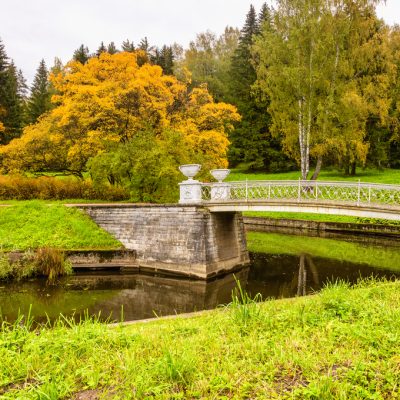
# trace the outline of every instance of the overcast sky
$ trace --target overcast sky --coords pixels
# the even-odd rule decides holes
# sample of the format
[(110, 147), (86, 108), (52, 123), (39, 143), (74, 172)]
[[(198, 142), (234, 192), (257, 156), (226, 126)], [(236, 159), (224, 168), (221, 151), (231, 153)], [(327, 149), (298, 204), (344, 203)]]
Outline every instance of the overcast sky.
[[(195, 38), (196, 33), (202, 32), (208, 29), (220, 34), (227, 25), (241, 27), (251, 3), (259, 10), (264, 0), (92, 0), (0, 0), (1, 5), (0, 22), (0, 37), (5, 45), (8, 56), (14, 60), (18, 68), (22, 69), (26, 78), (31, 82), (40, 61), (43, 57), (49, 67), (53, 64), (54, 57), (60, 57), (64, 63), (71, 58), (74, 50), (84, 43), (93, 53), (102, 41), (108, 43), (113, 40), (119, 48), (122, 41), (128, 38), (136, 44), (146, 35), (151, 44), (160, 45), (177, 42), (185, 46)], [(391, 24), (400, 22), (400, 0), (387, 0), (387, 5), (378, 7), (378, 15)]]

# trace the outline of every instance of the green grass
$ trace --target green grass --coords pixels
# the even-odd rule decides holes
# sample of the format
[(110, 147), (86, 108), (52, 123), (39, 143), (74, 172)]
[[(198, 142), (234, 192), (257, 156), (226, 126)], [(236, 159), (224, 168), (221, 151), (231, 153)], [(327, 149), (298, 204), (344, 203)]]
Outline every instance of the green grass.
[(111, 237), (108, 233), (101, 229), (86, 215), (78, 209), (74, 208), (68, 208), (58, 203), (47, 204), (42, 201), (28, 201), (15, 203), (12, 207), (0, 207), (0, 250), (20, 250), (35, 249), (41, 247), (50, 247), (64, 249), (112, 249), (121, 247), (120, 243)]
[[(322, 170), (318, 179), (326, 181), (357, 181), (387, 184), (400, 184), (400, 170), (387, 169), (382, 171), (371, 169), (367, 169), (365, 170), (359, 169), (356, 176), (346, 176), (341, 172), (334, 170)], [(298, 180), (301, 175), (299, 171), (294, 171), (282, 173), (247, 173), (240, 170), (232, 170), (226, 181), (257, 180)]]
[(363, 244), (324, 238), (313, 237), (284, 235), (273, 233), (248, 232), (247, 237), (247, 242), (249, 251), (259, 253), (296, 255), (307, 254), (313, 256), (347, 262), (364, 264), (395, 271), (400, 271), (400, 248), (383, 246), (374, 246), (369, 243), (367, 248)]
[(342, 283), (331, 285), (318, 294), (308, 297), (259, 303), (237, 300), (228, 307), (190, 318), (179, 318), (125, 326), (108, 327), (95, 321), (76, 324), (63, 320), (52, 329), (39, 329), (31, 331), (20, 321), (8, 328), (5, 324), (0, 331), (0, 395), (2, 399), (50, 399), (73, 398), (79, 393), (80, 398), (121, 399), (317, 399), (329, 400), (396, 399), (400, 397), (400, 283), (382, 283), (369, 281), (353, 289)]
[(366, 224), (389, 225), (398, 226), (400, 225), (400, 221), (388, 220), (382, 219), (366, 218), (336, 215), (321, 214), (292, 212), (262, 212), (252, 211), (250, 212), (244, 212), (243, 215), (249, 217), (256, 217), (267, 218), (280, 219), (301, 220), (323, 222), (343, 223), (358, 224)]

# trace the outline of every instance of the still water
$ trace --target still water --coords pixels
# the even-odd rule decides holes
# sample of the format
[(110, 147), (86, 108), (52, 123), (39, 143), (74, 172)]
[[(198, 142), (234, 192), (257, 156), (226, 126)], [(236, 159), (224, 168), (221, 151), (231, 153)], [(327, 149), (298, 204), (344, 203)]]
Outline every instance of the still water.
[(31, 313), (38, 322), (55, 319), (61, 314), (78, 319), (85, 314), (100, 316), (104, 320), (135, 320), (214, 308), (230, 302), (232, 291), (236, 286), (236, 279), (240, 281), (242, 287), (254, 297), (258, 292), (265, 298), (277, 298), (307, 295), (319, 290), (328, 282), (340, 279), (354, 283), (362, 277), (374, 276), (380, 278), (394, 279), (400, 277), (400, 247), (394, 242), (389, 243), (377, 241), (362, 243), (349, 239), (345, 241), (264, 233), (256, 235), (256, 239), (249, 234), (249, 244), (251, 249), (261, 242), (263, 249), (270, 247), (270, 251), (251, 253), (251, 265), (233, 274), (229, 274), (207, 282), (203, 281), (139, 274), (129, 274), (100, 272), (80, 273), (60, 279), (56, 285), (47, 285), (45, 279), (37, 279), (13, 283), (0, 283), (0, 313), (3, 319), (14, 321), (20, 313), (26, 315), (32, 306)]

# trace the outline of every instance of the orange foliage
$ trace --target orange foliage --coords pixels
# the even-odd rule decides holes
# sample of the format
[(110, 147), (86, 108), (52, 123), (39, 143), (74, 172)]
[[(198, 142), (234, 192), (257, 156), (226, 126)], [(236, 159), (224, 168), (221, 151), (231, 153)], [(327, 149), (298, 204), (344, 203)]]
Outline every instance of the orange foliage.
[(88, 160), (106, 150), (112, 143), (127, 142), (139, 131), (148, 130), (158, 133), (168, 129), (172, 129), (181, 133), (196, 153), (203, 154), (211, 167), (223, 167), (227, 165), (226, 154), (228, 144), (227, 133), (232, 127), (232, 123), (240, 118), (235, 107), (222, 103), (215, 103), (205, 87), (201, 87), (189, 92), (186, 83), (179, 82), (175, 77), (163, 75), (161, 67), (148, 64), (139, 66), (137, 60), (142, 55), (140, 51), (136, 53), (123, 52), (112, 55), (103, 52), (99, 57), (91, 58), (85, 66), (72, 60), (59, 74), (50, 76), (57, 95), (51, 100), (58, 106), (40, 119), (38, 123), (25, 128), (23, 136), (0, 149), (3, 159), (3, 166), (8, 170), (56, 170), (68, 171), (78, 175), (85, 170)]

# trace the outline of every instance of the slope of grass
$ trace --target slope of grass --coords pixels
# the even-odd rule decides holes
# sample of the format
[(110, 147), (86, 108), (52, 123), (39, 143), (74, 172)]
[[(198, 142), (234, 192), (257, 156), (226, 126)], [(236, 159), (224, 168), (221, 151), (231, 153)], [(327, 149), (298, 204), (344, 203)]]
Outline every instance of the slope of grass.
[(279, 254), (295, 255), (308, 254), (313, 256), (369, 265), (395, 271), (400, 271), (400, 248), (390, 248), (382, 246), (373, 246), (369, 243), (367, 248), (359, 243), (355, 243), (324, 238), (313, 237), (284, 235), (273, 233), (248, 232), (247, 236), (248, 240), (248, 247), (249, 251), (258, 253)]
[(100, 228), (86, 215), (78, 209), (72, 208), (68, 208), (60, 204), (49, 204), (39, 201), (28, 201), (16, 203), (11, 207), (0, 207), (0, 250), (20, 250), (33, 249), (46, 246), (55, 248), (66, 249), (111, 249), (121, 247), (121, 244)]
[(255, 303), (244, 294), (239, 293), (229, 307), (190, 318), (179, 318), (111, 328), (99, 323), (87, 321), (77, 325), (65, 320), (52, 329), (39, 329), (30, 332), (20, 321), (10, 327), (4, 324), (0, 332), (0, 395), (2, 399), (49, 399), (72, 398), (127, 399), (320, 399), (328, 400), (397, 399), (400, 395), (400, 283), (365, 282), (353, 289), (342, 283), (331, 285), (315, 296), (262, 303)]

